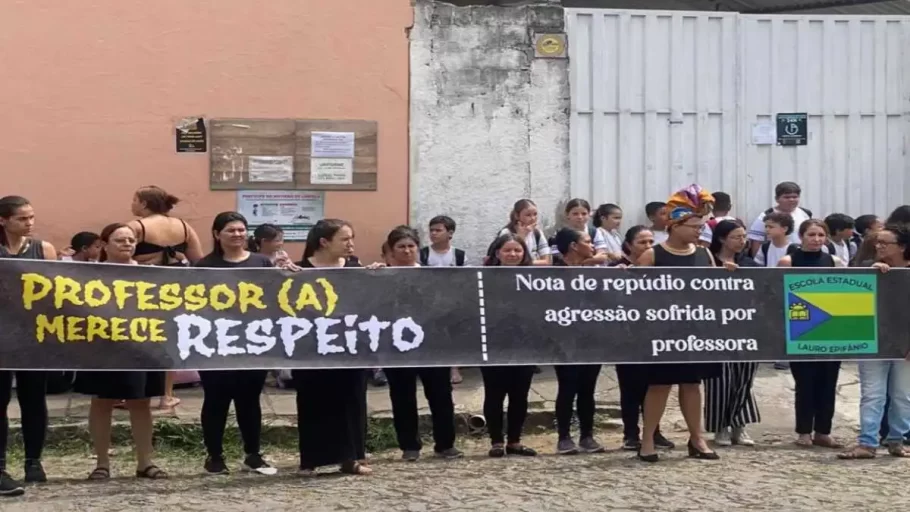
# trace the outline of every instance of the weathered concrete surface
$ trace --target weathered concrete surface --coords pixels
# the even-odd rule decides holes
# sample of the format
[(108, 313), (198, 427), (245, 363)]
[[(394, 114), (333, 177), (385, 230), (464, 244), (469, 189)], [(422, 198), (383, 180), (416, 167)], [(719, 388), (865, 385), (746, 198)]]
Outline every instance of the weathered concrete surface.
[(561, 202), (566, 201), (569, 188), (569, 101), (568, 60), (534, 58), (533, 34), (564, 32), (563, 8), (555, 5), (534, 5), (514, 7), (476, 6), (457, 7), (446, 3), (417, 0), (415, 7), (415, 22), (410, 34), (411, 48), (411, 162), (410, 171), (411, 223), (426, 233), (428, 220), (443, 213), (454, 218), (458, 224), (455, 242), (476, 261), (508, 219), (512, 204), (519, 198), (534, 198), (540, 210), (541, 227), (551, 227), (561, 220)]
[[(763, 422), (762, 429), (777, 440), (782, 440), (791, 435), (793, 426), (793, 381), (788, 371), (776, 371), (768, 364), (761, 369), (755, 385)], [(557, 388), (555, 374), (549, 366), (534, 378), (530, 399), (532, 411), (531, 425), (551, 426)], [(858, 424), (859, 387), (855, 364), (845, 364), (841, 373), (835, 426), (852, 429)], [(293, 392), (267, 387), (262, 399), (264, 420), (272, 423), (293, 425), (296, 421), (296, 408)], [(463, 370), (465, 381), (455, 387), (454, 398), (462, 419), (482, 412), (483, 388), (479, 369)], [(56, 424), (80, 424), (86, 421), (89, 399), (81, 395), (52, 395), (48, 400), (52, 422)], [(618, 417), (619, 390), (613, 366), (604, 366), (597, 388), (598, 407), (605, 416)], [(158, 417), (169, 417), (181, 422), (198, 423), (202, 400), (201, 389), (177, 390), (182, 402), (173, 412), (156, 412)], [(387, 388), (371, 388), (368, 397), (368, 406), (372, 416), (391, 417), (391, 407)], [(673, 396), (665, 418), (665, 430), (685, 430)], [(13, 399), (9, 411), (14, 424), (18, 422), (19, 415), (18, 404)], [(424, 416), (429, 412), (422, 392), (418, 392), (418, 403)], [(126, 411), (116, 411), (118, 419), (124, 422), (128, 417)], [(614, 420), (612, 426), (618, 426), (618, 420)]]

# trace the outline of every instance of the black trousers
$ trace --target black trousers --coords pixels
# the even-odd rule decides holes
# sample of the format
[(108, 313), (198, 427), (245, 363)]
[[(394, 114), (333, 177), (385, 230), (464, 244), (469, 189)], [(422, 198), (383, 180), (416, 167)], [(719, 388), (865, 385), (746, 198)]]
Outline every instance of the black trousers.
[(223, 455), (223, 439), (231, 402), (233, 401), (238, 425), (246, 454), (258, 454), (260, 450), (260, 443), (262, 420), (260, 397), (267, 375), (267, 370), (232, 370), (218, 371), (206, 370), (199, 373), (204, 392), (204, 397), (201, 413), (201, 421), (205, 446), (209, 455), (219, 457)]
[(46, 402), (47, 373), (39, 371), (0, 371), (0, 470), (6, 469), (6, 457), (9, 435), (9, 420), (7, 411), (12, 395), (12, 383), (14, 375), (16, 380), (16, 393), (21, 413), (22, 432), (26, 459), (40, 459), (45, 442), (48, 423), (48, 414)]
[(520, 442), (523, 425), (528, 413), (528, 397), (534, 373), (534, 366), (509, 366), (499, 367), (490, 366), (481, 368), (484, 386), (484, 397), (483, 410), (492, 444), (500, 444), (504, 443), (503, 430), (504, 402), (507, 395), (509, 401), (506, 427), (508, 443), (515, 444)]
[(802, 435), (812, 434), (829, 435), (832, 429), (832, 422), (835, 410), (836, 394), (836, 389), (841, 362), (837, 361), (818, 361), (814, 362), (790, 362), (790, 369), (796, 385), (795, 398), (796, 433)]
[(434, 450), (440, 452), (453, 448), (455, 440), (454, 407), (449, 367), (434, 368), (397, 368), (384, 370), (388, 381), (393, 413), (393, 421), (399, 446), (402, 451), (419, 451), (422, 447), (419, 432), (419, 423), (417, 397), (417, 378), (423, 383), (424, 393), (430, 408), (433, 428)]
[(569, 438), (573, 409), (573, 403), (577, 403), (577, 411), (581, 438), (588, 437), (593, 435), (595, 404), (594, 394), (601, 365), (555, 365), (558, 384), (558, 389), (556, 401), (556, 415), (558, 432), (560, 439)]
[[(620, 403), (623, 426), (623, 439), (640, 439), (639, 419), (643, 413), (644, 401), (649, 386), (648, 381), (648, 376), (646, 367), (640, 365), (618, 364), (616, 370), (620, 393)], [(659, 426), (654, 435), (660, 435)]]

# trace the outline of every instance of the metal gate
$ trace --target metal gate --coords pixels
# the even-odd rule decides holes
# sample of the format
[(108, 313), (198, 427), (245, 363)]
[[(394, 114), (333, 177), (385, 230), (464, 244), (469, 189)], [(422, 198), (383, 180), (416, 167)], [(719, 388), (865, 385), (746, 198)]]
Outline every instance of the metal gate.
[[(771, 16), (730, 13), (588, 9), (567, 9), (571, 91), (571, 194), (597, 203), (614, 202), (622, 205), (630, 222), (643, 220), (645, 203), (664, 200), (675, 188), (695, 181), (713, 191), (722, 190), (733, 195), (735, 214), (749, 219), (773, 204), (773, 186), (780, 181), (795, 181), (803, 187), (803, 204), (820, 216), (835, 212), (886, 214), (892, 207), (910, 201), (910, 158), (907, 154), (907, 137), (910, 132), (910, 17), (858, 16)], [(806, 145), (780, 146), (774, 134), (777, 113), (807, 113)]]

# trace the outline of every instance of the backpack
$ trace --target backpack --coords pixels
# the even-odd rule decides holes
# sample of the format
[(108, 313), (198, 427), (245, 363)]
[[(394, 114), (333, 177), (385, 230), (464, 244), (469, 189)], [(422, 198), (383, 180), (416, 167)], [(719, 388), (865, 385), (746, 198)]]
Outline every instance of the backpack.
[[(848, 256), (847, 262), (852, 261), (856, 255), (858, 251), (858, 245), (851, 239), (847, 240)], [(830, 255), (834, 256), (837, 254), (835, 244), (830, 241), (826, 241), (825, 247)]]
[[(762, 254), (765, 265), (767, 268), (768, 258), (768, 253), (771, 243), (770, 241), (766, 241), (761, 244), (760, 250)], [(790, 255), (794, 252), (799, 249), (799, 245), (790, 243), (788, 246), (786, 251), (786, 255)]]
[[(813, 214), (811, 210), (802, 207), (798, 207), (798, 209), (802, 210), (810, 219), (813, 218)], [(774, 212), (776, 210), (772, 207), (764, 211), (763, 214), (766, 216)]]
[[(420, 249), (419, 256), (421, 266), (428, 266), (430, 247), (424, 247)], [(455, 248), (455, 260), (456, 266), (464, 266), (465, 262), (465, 253), (463, 250)]]

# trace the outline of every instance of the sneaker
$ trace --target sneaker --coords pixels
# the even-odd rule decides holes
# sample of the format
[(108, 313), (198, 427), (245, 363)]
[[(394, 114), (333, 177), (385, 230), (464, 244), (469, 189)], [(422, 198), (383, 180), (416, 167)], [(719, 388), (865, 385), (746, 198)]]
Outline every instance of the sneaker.
[(224, 475), (230, 472), (222, 456), (210, 456), (205, 459), (204, 468), (208, 473), (215, 475)]
[(412, 462), (417, 461), (420, 457), (420, 450), (404, 450), (403, 452), (402, 459), (406, 461)]
[(461, 458), (465, 455), (461, 451), (453, 447), (442, 451), (433, 452), (437, 458), (452, 459), (456, 459)]
[(14, 479), (5, 471), (0, 471), (0, 496), (8, 496), (10, 497), (23, 495), (25, 491), (21, 483)]
[(745, 446), (754, 446), (755, 442), (748, 434), (745, 429), (741, 427), (738, 427), (733, 429), (731, 437), (731, 440), (733, 444)]
[(265, 475), (273, 475), (277, 473), (277, 469), (268, 464), (262, 457), (261, 454), (255, 453), (257, 454), (248, 454), (242, 464), (242, 470), (249, 472), (254, 472)]
[(666, 438), (664, 436), (661, 432), (657, 432), (654, 436), (654, 440), (655, 448), (662, 449), (671, 450), (675, 448), (675, 444)]
[(558, 440), (557, 449), (557, 453), (563, 455), (572, 455), (576, 454), (580, 451), (574, 441), (570, 438), (566, 438)]
[(602, 453), (606, 451), (604, 447), (592, 436), (588, 436), (583, 438), (579, 442), (579, 447), (583, 452), (588, 453)]
[(733, 445), (730, 430), (725, 428), (715, 434), (714, 439), (714, 444), (718, 446), (729, 446)]
[[(629, 451), (637, 451), (641, 449), (641, 444), (640, 440), (636, 437), (632, 438), (624, 438), (621, 446), (622, 450)], [(656, 446), (656, 440), (655, 443)]]
[(47, 482), (47, 477), (40, 460), (34, 459), (25, 460), (25, 475), (24, 479), (26, 483), (42, 483)]
[(378, 369), (373, 372), (371, 379), (372, 383), (376, 387), (381, 387), (386, 386), (388, 382), (387, 378), (382, 369)]

